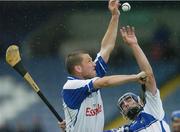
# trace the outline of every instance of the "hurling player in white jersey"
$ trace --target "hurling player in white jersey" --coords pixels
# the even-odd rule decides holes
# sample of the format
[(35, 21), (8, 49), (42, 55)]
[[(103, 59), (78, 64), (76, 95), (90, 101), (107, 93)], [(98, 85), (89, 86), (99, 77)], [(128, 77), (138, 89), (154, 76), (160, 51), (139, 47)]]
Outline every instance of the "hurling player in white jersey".
[(131, 120), (130, 124), (125, 125), (117, 129), (109, 130), (104, 132), (170, 132), (170, 130), (169, 126), (165, 120), (165, 111), (164, 113), (162, 102), (160, 98), (160, 93), (156, 85), (156, 81), (155, 80), (152, 69), (145, 55), (139, 45), (136, 37), (134, 27), (130, 27), (128, 26), (120, 29), (121, 34), (125, 43), (131, 48), (138, 64), (140, 69), (141, 70), (145, 71), (147, 76), (144, 85), (142, 85), (144, 89), (144, 95), (145, 101), (142, 101), (139, 96), (136, 95), (132, 93), (126, 93), (118, 99), (118, 106), (123, 116), (124, 116)]
[(145, 72), (141, 72), (138, 74), (128, 75), (124, 75), (104, 76), (107, 71), (107, 64), (110, 54), (114, 47), (117, 35), (118, 21), (120, 13), (118, 9), (119, 5), (119, 0), (109, 0), (109, 9), (112, 15), (111, 20), (106, 33), (101, 43), (101, 47), (100, 51), (97, 56), (94, 62), (89, 54), (84, 51), (75, 51), (69, 54), (66, 59), (66, 66), (67, 70), (70, 75), (67, 79), (67, 82), (64, 84), (62, 92), (66, 126), (66, 132), (102, 132), (104, 127), (104, 114), (103, 103), (101, 98), (100, 89), (103, 88), (126, 83), (131, 81), (132, 82), (134, 81), (141, 82), (141, 79), (146, 76)]

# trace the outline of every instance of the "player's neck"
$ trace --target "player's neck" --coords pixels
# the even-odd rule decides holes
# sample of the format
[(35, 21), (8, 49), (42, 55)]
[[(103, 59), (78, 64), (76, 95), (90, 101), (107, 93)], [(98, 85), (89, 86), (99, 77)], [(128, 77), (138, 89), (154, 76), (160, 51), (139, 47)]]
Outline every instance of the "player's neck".
[(77, 79), (81, 79), (84, 80), (85, 78), (79, 74), (75, 74), (71, 75), (71, 76)]

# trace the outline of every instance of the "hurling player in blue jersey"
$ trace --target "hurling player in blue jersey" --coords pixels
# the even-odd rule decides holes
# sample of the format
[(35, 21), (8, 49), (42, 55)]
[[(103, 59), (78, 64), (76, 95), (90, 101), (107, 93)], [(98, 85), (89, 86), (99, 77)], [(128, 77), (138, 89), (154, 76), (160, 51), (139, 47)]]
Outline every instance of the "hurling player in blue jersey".
[(117, 129), (112, 129), (105, 132), (170, 132), (170, 130), (169, 126), (165, 120), (165, 113), (163, 109), (162, 102), (160, 98), (160, 93), (157, 87), (152, 68), (147, 59), (145, 55), (139, 45), (135, 34), (135, 30), (134, 27), (127, 26), (120, 29), (121, 34), (124, 41), (131, 49), (134, 55), (139, 66), (140, 70), (145, 71), (147, 76), (144, 84), (144, 88), (145, 102), (142, 101), (139, 96), (138, 96), (133, 93), (126, 93), (118, 99), (118, 106), (122, 115), (130, 120), (131, 120), (130, 124), (125, 125)]
[(171, 116), (172, 126), (172, 132), (180, 132), (180, 110), (175, 110), (177, 111), (173, 111)]
[(84, 51), (75, 51), (69, 54), (66, 59), (66, 67), (69, 74), (66, 82), (63, 87), (62, 93), (63, 99), (63, 104), (65, 116), (66, 128), (66, 132), (102, 132), (104, 127), (104, 113), (103, 104), (100, 92), (100, 89), (103, 88), (123, 84), (129, 82), (141, 82), (141, 79), (146, 76), (145, 72), (140, 72), (139, 74), (127, 75), (121, 75), (105, 76), (107, 69), (107, 63), (109, 59), (110, 54), (114, 48), (117, 35), (119, 17), (120, 13), (118, 8), (120, 4), (118, 0), (109, 0), (109, 9), (112, 15), (111, 20), (106, 33), (101, 43), (101, 47), (99, 52), (95, 60), (93, 61), (88, 52)]

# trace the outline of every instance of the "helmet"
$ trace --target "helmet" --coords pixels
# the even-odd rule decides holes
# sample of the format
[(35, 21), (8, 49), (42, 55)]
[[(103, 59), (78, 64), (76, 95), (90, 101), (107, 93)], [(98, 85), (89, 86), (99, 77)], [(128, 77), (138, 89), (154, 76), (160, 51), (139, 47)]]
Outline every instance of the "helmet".
[[(119, 108), (122, 115), (127, 117), (132, 120), (133, 119), (137, 116), (137, 115), (143, 108), (140, 102), (141, 98), (140, 100), (140, 97), (133, 93), (129, 92), (127, 93), (126, 93), (123, 95), (118, 99), (118, 104), (117, 102), (118, 108)], [(122, 103), (127, 99), (129, 98), (131, 98), (136, 102), (137, 102), (138, 105), (134, 107), (129, 108), (128, 111), (124, 111), (122, 107)]]
[(180, 110), (175, 110), (177, 111), (173, 111), (171, 117), (172, 121), (174, 121), (178, 119), (180, 119)]

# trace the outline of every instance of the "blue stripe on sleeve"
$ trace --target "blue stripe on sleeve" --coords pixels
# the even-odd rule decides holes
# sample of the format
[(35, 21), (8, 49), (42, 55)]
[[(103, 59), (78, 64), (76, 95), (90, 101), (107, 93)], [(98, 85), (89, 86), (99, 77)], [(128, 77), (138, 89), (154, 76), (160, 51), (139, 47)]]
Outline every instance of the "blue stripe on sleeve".
[(160, 121), (162, 132), (166, 132), (164, 127), (162, 121)]
[(98, 77), (102, 77), (105, 76), (105, 75), (107, 71), (107, 64), (106, 63), (101, 56), (98, 56), (96, 63), (95, 61), (96, 65), (96, 72)]
[(99, 90), (97, 89), (95, 89), (93, 85), (93, 82), (92, 81), (88, 84), (89, 92), (93, 93), (91, 92), (95, 92)]

